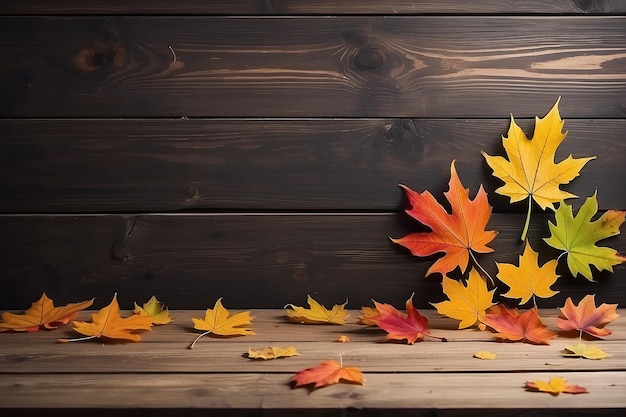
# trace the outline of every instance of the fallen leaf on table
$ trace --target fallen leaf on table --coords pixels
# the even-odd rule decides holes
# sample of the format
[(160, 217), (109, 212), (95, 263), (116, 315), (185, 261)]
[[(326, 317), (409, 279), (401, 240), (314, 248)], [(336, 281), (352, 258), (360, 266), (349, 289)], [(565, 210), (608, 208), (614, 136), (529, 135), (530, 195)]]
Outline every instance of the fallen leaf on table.
[(294, 384), (294, 388), (309, 385), (313, 385), (313, 389), (341, 382), (364, 385), (365, 380), (359, 368), (355, 367), (346, 367), (334, 360), (328, 360), (315, 367), (306, 369), (298, 372), (291, 378)]
[(134, 314), (125, 318), (121, 317), (121, 314), (117, 300), (117, 294), (115, 294), (110, 304), (91, 316), (91, 322), (73, 321), (73, 329), (79, 333), (88, 336), (86, 337), (71, 339), (60, 339), (56, 342), (62, 343), (86, 340), (97, 338), (105, 340), (117, 340), (135, 342), (140, 342), (141, 338), (138, 332), (151, 330), (152, 320), (149, 316), (142, 316)]
[(351, 341), (349, 337), (345, 335), (341, 335), (335, 340), (338, 342), (342, 343), (346, 343)]
[(497, 189), (496, 193), (509, 197), (511, 204), (525, 199), (529, 200), (526, 222), (522, 233), (521, 240), (525, 240), (532, 210), (532, 203), (533, 199), (544, 211), (547, 207), (554, 210), (554, 204), (577, 196), (558, 188), (563, 184), (567, 184), (577, 176), (584, 165), (596, 156), (576, 159), (570, 155), (564, 160), (555, 164), (554, 159), (557, 148), (565, 138), (567, 133), (562, 131), (564, 123), (560, 116), (558, 106), (560, 97), (544, 118), (535, 117), (535, 127), (532, 139), (528, 139), (523, 131), (516, 123), (512, 115), (507, 137), (503, 136), (502, 141), (508, 160), (500, 156), (491, 156), (482, 151), (484, 158), (493, 171), (493, 175), (506, 183)]
[(561, 377), (554, 377), (547, 382), (539, 380), (531, 381), (527, 381), (525, 384), (525, 388), (534, 391), (547, 392), (554, 396), (556, 396), (562, 393), (579, 394), (589, 392), (583, 387), (575, 385), (569, 385), (565, 379)]
[(206, 335), (225, 336), (239, 336), (255, 334), (253, 330), (248, 327), (254, 317), (251, 316), (249, 311), (240, 312), (233, 315), (222, 305), (221, 298), (216, 301), (213, 309), (207, 309), (205, 315), (205, 319), (195, 318), (191, 318), (194, 324), (194, 328), (198, 330), (205, 331), (190, 344), (189, 349), (193, 348), (198, 339)]
[(587, 359), (595, 360), (599, 360), (607, 358), (612, 356), (599, 348), (595, 346), (588, 346), (582, 343), (575, 345), (567, 345), (563, 353), (563, 356), (572, 357), (581, 357)]
[(22, 314), (15, 314), (8, 312), (3, 312), (0, 324), (0, 332), (9, 331), (24, 332), (22, 331), (33, 332), (43, 328), (49, 330), (55, 329), (62, 325), (66, 324), (77, 316), (78, 312), (92, 306), (94, 299), (77, 303), (73, 303), (63, 306), (55, 307), (52, 299), (48, 298), (44, 292), (38, 301), (32, 303), (31, 307)]
[(258, 359), (269, 360), (284, 357), (289, 357), (301, 355), (297, 351), (295, 347), (291, 346), (287, 347), (268, 347), (261, 350), (257, 350), (249, 349), (247, 353), (247, 357), (251, 359)]
[(548, 222), (551, 236), (543, 240), (556, 249), (562, 250), (567, 257), (568, 268), (574, 277), (580, 274), (588, 280), (593, 281), (591, 265), (595, 266), (598, 271), (607, 270), (613, 272), (613, 266), (625, 262), (626, 258), (618, 253), (615, 249), (596, 246), (597, 241), (620, 234), (620, 225), (625, 221), (626, 211), (607, 210), (595, 221), (590, 220), (597, 214), (598, 208), (596, 193), (591, 197), (587, 198), (574, 217), (572, 206), (562, 203), (555, 212), (555, 223)]
[(548, 329), (541, 321), (536, 308), (535, 307), (520, 314), (517, 309), (511, 309), (499, 304), (491, 308), (489, 313), (483, 317), (483, 323), (492, 328), (497, 332), (494, 336), (499, 339), (505, 341), (519, 341), (537, 344), (549, 344), (551, 339), (558, 335)]
[(473, 357), (476, 358), (484, 360), (488, 360), (495, 359), (497, 355), (491, 352), (484, 351), (481, 351), (474, 353)]
[(163, 303), (158, 301), (154, 295), (149, 300), (149, 301), (143, 304), (143, 307), (140, 307), (135, 301), (134, 313), (144, 316), (150, 316), (152, 319), (152, 324), (159, 325), (167, 324), (173, 321), (169, 316), (169, 311), (165, 308)]
[(323, 305), (320, 304), (309, 295), (307, 299), (307, 302), (310, 308), (306, 308), (289, 304), (285, 307), (288, 320), (294, 322), (308, 324), (335, 324), (342, 325), (346, 323), (346, 320), (349, 315), (348, 311), (345, 308), (347, 301), (340, 305), (334, 305), (331, 310), (326, 309)]
[(441, 314), (460, 321), (458, 328), (463, 329), (474, 325), (480, 322), (486, 311), (486, 309), (494, 305), (493, 298), (494, 290), (489, 291), (485, 281), (473, 267), (469, 274), (466, 285), (459, 281), (449, 278), (445, 276), (442, 281), (443, 291), (448, 297), (449, 301), (432, 304), (437, 310)]
[(598, 338), (602, 338), (613, 333), (604, 327), (604, 326), (618, 318), (619, 316), (616, 312), (617, 304), (603, 304), (597, 307), (595, 305), (595, 295), (588, 294), (582, 299), (576, 307), (570, 297), (566, 299), (564, 307), (560, 308), (562, 316), (557, 318), (556, 323), (559, 328), (566, 331), (577, 330)]
[(532, 297), (549, 298), (557, 294), (559, 291), (554, 291), (550, 288), (555, 282), (559, 276), (556, 274), (557, 260), (550, 260), (540, 267), (538, 264), (538, 253), (533, 250), (527, 240), (523, 254), (519, 256), (519, 267), (511, 264), (503, 263), (496, 263), (498, 270), (497, 278), (511, 288), (508, 292), (502, 295), (509, 298), (520, 298), (520, 304), (526, 304)]
[[(396, 308), (389, 304), (382, 304), (374, 301), (376, 308), (380, 314), (371, 319), (376, 325), (387, 332), (386, 340), (407, 340), (407, 344), (414, 344), (415, 342), (423, 340), (424, 336), (435, 337), (428, 333), (428, 319), (420, 314), (413, 304), (411, 296), (406, 303), (406, 314), (399, 312)], [(446, 341), (443, 337), (439, 339)]]
[(357, 324), (361, 324), (370, 326), (374, 326), (377, 324), (371, 319), (379, 315), (378, 310), (374, 307), (369, 307), (365, 306), (361, 308), (361, 312), (358, 318)]
[(464, 273), (469, 263), (470, 255), (475, 262), (473, 252), (484, 253), (494, 252), (487, 245), (496, 237), (497, 231), (485, 231), (492, 209), (488, 202), (487, 195), (481, 185), (473, 201), (469, 197), (469, 190), (464, 188), (460, 181), (453, 161), (451, 165), (451, 175), (449, 183), (449, 190), (444, 194), (451, 207), (451, 215), (427, 190), (420, 194), (401, 184), (411, 207), (406, 211), (409, 215), (430, 228), (433, 232), (413, 233), (399, 239), (390, 239), (395, 243), (399, 244), (410, 250), (413, 255), (423, 257), (443, 252), (444, 256), (435, 261), (426, 274), (438, 273), (445, 275), (459, 266)]

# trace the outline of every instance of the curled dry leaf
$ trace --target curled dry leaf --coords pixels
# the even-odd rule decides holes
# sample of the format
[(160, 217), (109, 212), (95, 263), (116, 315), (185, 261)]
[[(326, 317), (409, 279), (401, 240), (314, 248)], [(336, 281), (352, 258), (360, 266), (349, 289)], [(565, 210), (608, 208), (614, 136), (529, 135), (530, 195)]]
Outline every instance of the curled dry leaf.
[(595, 360), (599, 360), (607, 358), (612, 356), (599, 348), (595, 346), (588, 346), (582, 343), (575, 345), (567, 345), (563, 353), (563, 356), (572, 357), (581, 357), (586, 359)]
[(144, 316), (148, 316), (152, 318), (152, 324), (157, 325), (161, 325), (166, 324), (172, 322), (172, 320), (169, 316), (169, 311), (164, 307), (164, 303), (158, 301), (156, 297), (152, 296), (149, 301), (143, 304), (143, 307), (141, 307), (134, 302), (134, 313)]
[(328, 360), (323, 362), (318, 366), (299, 371), (292, 377), (293, 387), (297, 387), (309, 385), (314, 389), (341, 382), (364, 385), (365, 380), (359, 368), (355, 367), (346, 367), (334, 360)]
[(535, 307), (520, 314), (517, 309), (510, 309), (503, 305), (499, 304), (491, 308), (488, 314), (483, 317), (483, 323), (492, 328), (497, 332), (494, 336), (501, 341), (519, 341), (537, 344), (549, 344), (551, 339), (558, 335), (548, 329), (542, 322)]
[(345, 335), (341, 335), (335, 340), (338, 342), (342, 343), (346, 343), (351, 341), (350, 337), (349, 337)]
[(92, 322), (73, 321), (73, 329), (81, 334), (88, 336), (86, 337), (71, 339), (60, 339), (56, 342), (62, 343), (86, 340), (97, 338), (104, 340), (115, 340), (135, 342), (140, 342), (141, 338), (138, 333), (144, 331), (151, 330), (152, 320), (149, 316), (142, 316), (134, 314), (125, 318), (121, 317), (121, 314), (117, 300), (117, 294), (115, 294), (110, 304), (100, 310), (96, 313), (91, 315)]
[(249, 349), (247, 353), (247, 357), (251, 359), (256, 359), (269, 360), (284, 357), (289, 357), (301, 355), (297, 351), (295, 347), (291, 346), (285, 347), (274, 347), (270, 346), (260, 350)]
[(525, 388), (532, 391), (546, 392), (554, 396), (556, 396), (562, 393), (579, 394), (589, 392), (583, 387), (575, 385), (569, 385), (565, 379), (561, 377), (555, 377), (546, 382), (541, 380), (529, 381), (525, 382)]
[(595, 304), (595, 295), (588, 294), (575, 306), (570, 296), (566, 299), (564, 307), (560, 308), (562, 316), (557, 318), (556, 324), (561, 329), (567, 331), (577, 330), (598, 338), (603, 338), (613, 333), (604, 327), (604, 326), (618, 318), (619, 316), (616, 312), (617, 304), (603, 304), (597, 307)]
[(349, 314), (345, 307), (348, 301), (340, 305), (335, 305), (329, 310), (315, 300), (309, 295), (307, 299), (310, 308), (306, 308), (289, 304), (285, 307), (288, 320), (294, 322), (305, 324), (335, 324), (342, 325), (346, 323), (346, 320)]
[(24, 332), (22, 331), (33, 332), (43, 328), (49, 330), (55, 329), (62, 325), (66, 324), (77, 316), (78, 312), (91, 306), (94, 300), (89, 300), (77, 303), (73, 303), (63, 306), (55, 307), (52, 299), (48, 298), (44, 292), (38, 301), (32, 303), (31, 307), (22, 314), (15, 314), (8, 312), (3, 312), (0, 324), (0, 332), (7, 331)]

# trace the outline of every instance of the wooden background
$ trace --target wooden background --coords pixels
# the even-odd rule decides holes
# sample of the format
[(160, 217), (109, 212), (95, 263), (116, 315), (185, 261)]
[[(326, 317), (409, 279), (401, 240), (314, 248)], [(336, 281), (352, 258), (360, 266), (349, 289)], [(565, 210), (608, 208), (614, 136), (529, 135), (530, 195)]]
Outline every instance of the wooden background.
[[(351, 309), (375, 300), (401, 305), (413, 291), (419, 308), (444, 299), (437, 276), (423, 278), (433, 259), (416, 259), (388, 240), (421, 229), (403, 213), (406, 203), (397, 184), (403, 183), (419, 191), (429, 189), (438, 199), (447, 187), (451, 160), (456, 159), (460, 178), (473, 195), (482, 183), (495, 210), (489, 227), (501, 231), (492, 245), (496, 253), (478, 258), (491, 274), (496, 274), (494, 262), (517, 262), (526, 207), (493, 194), (499, 185), (479, 153), (502, 154), (501, 139), (513, 114), (528, 134), (532, 134), (535, 115), (543, 116), (561, 95), (560, 109), (569, 133), (556, 158), (597, 156), (566, 189), (584, 198), (597, 191), (601, 209), (626, 209), (626, 1), (515, 1), (509, 0), (453, 1), (164, 1), (88, 2), (20, 0), (0, 2), (0, 310), (25, 308), (44, 291), (61, 304), (97, 296), (95, 307), (106, 305), (115, 291), (124, 309), (155, 294), (172, 308), (205, 309), (222, 295), (228, 308), (278, 308), (288, 303), (303, 304), (308, 293), (328, 305), (349, 299)], [(626, 302), (626, 267), (617, 266), (614, 274), (597, 274), (597, 284), (570, 277), (560, 265), (559, 296), (539, 302), (540, 307), (561, 306), (565, 297), (596, 293), (600, 302)], [(539, 239), (548, 236), (545, 213), (534, 214), (529, 239), (545, 258), (555, 255)], [(601, 242), (626, 254), (624, 235)]]

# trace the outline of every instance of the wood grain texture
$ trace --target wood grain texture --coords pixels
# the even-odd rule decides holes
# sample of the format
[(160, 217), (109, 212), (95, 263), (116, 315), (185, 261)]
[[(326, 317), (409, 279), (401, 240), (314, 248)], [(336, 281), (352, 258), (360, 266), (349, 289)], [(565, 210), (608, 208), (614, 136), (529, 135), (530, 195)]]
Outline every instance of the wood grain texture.
[(0, 67), (0, 88), (3, 92), (0, 117), (193, 117), (501, 117), (504, 110), (522, 118), (536, 115), (538, 103), (548, 106), (563, 95), (562, 113), (578, 118), (623, 118), (626, 114), (626, 76), (624, 69), (626, 50), (621, 34), (626, 33), (626, 16), (593, 17), (487, 17), (403, 16), (251, 18), (220, 17), (0, 17), (0, 56), (8, 57)]
[[(339, 303), (348, 298), (353, 306), (368, 305), (372, 298), (400, 305), (415, 291), (415, 305), (422, 307), (444, 299), (438, 276), (423, 277), (433, 260), (413, 257), (389, 241), (389, 236), (398, 237), (421, 229), (404, 214), (322, 214), (280, 215), (231, 214), (213, 215), (192, 214), (188, 215), (0, 216), (0, 309), (25, 308), (45, 291), (61, 303), (97, 297), (96, 306), (105, 306), (114, 292), (118, 292), (121, 304), (146, 299), (153, 294), (167, 298), (171, 308), (201, 309), (221, 296), (235, 308), (277, 308), (289, 303), (302, 303), (308, 293), (327, 303)], [(579, 300), (586, 293), (595, 293), (602, 302), (624, 303), (624, 266), (616, 266), (614, 274), (597, 274), (597, 283), (593, 284), (582, 278), (569, 278), (562, 264), (558, 271), (563, 276), (554, 287), (562, 292), (549, 300), (541, 300), (540, 307), (562, 306), (567, 295)], [(523, 246), (519, 239), (525, 214), (493, 214), (488, 228), (500, 231), (491, 245), (496, 251), (477, 258), (493, 277), (496, 272), (494, 261), (516, 263)], [(536, 213), (531, 224), (529, 238), (535, 250), (552, 259), (559, 254), (542, 244), (540, 237), (548, 236), (546, 216)], [(626, 254), (626, 239), (623, 234), (600, 242)]]
[(421, 1), (397, 0), (390, 1), (370, 0), (333, 1), (329, 0), (282, 0), (274, 1), (252, 0), (214, 0), (202, 2), (194, 0), (179, 0), (175, 2), (163, 0), (133, 0), (122, 2), (94, 0), (88, 2), (60, 0), (5, 0), (0, 7), (0, 14), (52, 15), (97, 14), (164, 14), (168, 15), (187, 14), (269, 15), (312, 14), (346, 14), (350, 15), (367, 14), (482, 14), (605, 14), (626, 12), (626, 5), (618, 0), (553, 0), (549, 1), (489, 0), (474, 1), (452, 0)]
[[(501, 137), (508, 130), (509, 120), (392, 119), (216, 120), (63, 120), (0, 120), (0, 211), (7, 213), (44, 212), (140, 212), (184, 210), (400, 211), (406, 203), (397, 184), (403, 183), (420, 192), (426, 189), (442, 199), (450, 173), (450, 163), (454, 158), (463, 184), (475, 194), (481, 184), (486, 188), (495, 211), (526, 211), (526, 203), (510, 205), (508, 199), (494, 193), (502, 182), (492, 176), (479, 151), (502, 155)], [(572, 154), (576, 157), (598, 156), (582, 170), (581, 176), (564, 188), (582, 198), (568, 202), (577, 206), (597, 190), (601, 209), (626, 209), (622, 184), (626, 183), (625, 142), (618, 140), (626, 129), (626, 120), (574, 120), (564, 123), (569, 135), (557, 152), (557, 162)], [(517, 120), (530, 137), (534, 128), (534, 120)]]

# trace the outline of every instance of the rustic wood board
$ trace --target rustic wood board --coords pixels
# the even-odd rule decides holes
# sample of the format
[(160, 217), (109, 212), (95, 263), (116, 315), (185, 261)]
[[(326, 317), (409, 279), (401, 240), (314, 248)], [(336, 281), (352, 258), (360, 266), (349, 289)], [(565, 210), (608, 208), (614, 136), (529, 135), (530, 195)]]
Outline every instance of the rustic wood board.
[[(130, 307), (133, 301), (147, 299), (153, 294), (166, 299), (171, 308), (206, 308), (207, 302), (223, 297), (234, 308), (278, 308), (288, 303), (301, 303), (309, 293), (327, 303), (341, 303), (348, 297), (351, 307), (369, 304), (374, 296), (384, 302), (402, 304), (413, 291), (416, 305), (424, 308), (443, 299), (439, 276), (423, 277), (434, 259), (415, 258), (389, 241), (389, 236), (398, 237), (418, 230), (418, 225), (404, 214), (215, 214), (109, 215), (0, 215), (0, 280), (3, 290), (0, 294), (0, 309), (17, 309), (27, 307), (45, 291), (60, 303), (98, 297), (96, 307), (104, 306), (116, 291), (121, 301)], [(601, 301), (615, 303), (624, 302), (624, 265), (617, 266), (614, 273), (597, 274), (597, 283), (569, 277), (562, 264), (557, 272), (564, 276), (552, 287), (562, 292), (549, 300), (541, 300), (539, 307), (561, 307), (567, 295), (577, 299), (588, 293), (596, 293)], [(494, 261), (516, 263), (524, 245), (519, 239), (525, 214), (495, 213), (488, 227), (500, 231), (493, 243), (494, 253), (481, 255), (477, 258), (493, 277), (497, 273)], [(528, 237), (537, 251), (553, 259), (559, 254), (542, 243), (541, 237), (548, 236), (547, 221), (549, 214), (535, 213)], [(601, 241), (622, 253), (626, 253), (626, 234)]]
[(468, 18), (437, 16), (317, 16), (255, 19), (230, 17), (82, 17), (4, 17), (0, 17), (0, 56), (10, 57), (0, 66), (0, 88), (3, 92), (0, 117), (331, 117), (502, 117), (503, 110), (524, 118), (536, 116), (538, 103), (548, 106), (563, 95), (562, 111), (573, 118), (623, 118), (626, 113), (626, 76), (623, 71), (626, 47), (620, 34), (626, 32), (626, 16), (558, 17), (473, 16)]
[[(4, 134), (0, 149), (0, 211), (12, 213), (37, 212), (128, 212), (186, 210), (251, 210), (400, 211), (406, 203), (397, 184), (403, 183), (420, 192), (427, 189), (441, 200), (449, 178), (451, 161), (455, 159), (460, 178), (473, 197), (481, 184), (486, 188), (495, 211), (526, 211), (526, 203), (511, 205), (508, 199), (494, 193), (503, 182), (493, 177), (479, 151), (502, 156), (501, 136), (506, 134), (510, 121), (504, 114), (502, 119), (303, 119), (299, 120), (261, 119), (78, 120), (0, 120), (0, 131)], [(568, 137), (558, 149), (556, 160), (561, 161), (571, 154), (575, 157), (596, 156), (573, 182), (563, 188), (581, 197), (568, 203), (578, 205), (597, 190), (600, 209), (626, 209), (622, 184), (626, 183), (626, 167), (622, 158), (626, 153), (626, 141), (617, 140), (626, 129), (626, 119), (569, 119), (563, 114)], [(516, 122), (532, 137), (534, 119), (521, 119)], [(542, 116), (550, 108), (536, 109)]]

